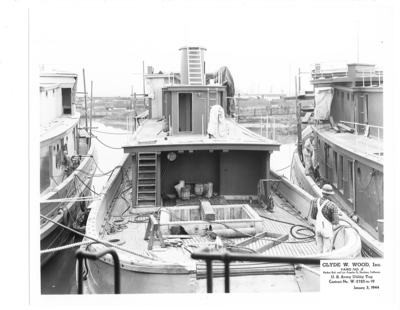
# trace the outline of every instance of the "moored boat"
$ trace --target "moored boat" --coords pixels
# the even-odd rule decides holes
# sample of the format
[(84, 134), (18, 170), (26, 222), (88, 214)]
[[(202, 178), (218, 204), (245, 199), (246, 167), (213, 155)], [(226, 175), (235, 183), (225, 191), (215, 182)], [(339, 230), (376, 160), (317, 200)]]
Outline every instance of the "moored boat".
[(383, 74), (372, 65), (360, 64), (349, 64), (347, 69), (341, 70), (322, 70), (319, 66), (312, 72), (312, 81), (315, 91), (315, 103), (314, 115), (310, 120), (309, 125), (302, 131), (302, 146), (312, 136), (314, 140), (313, 147), (313, 166), (319, 168), (316, 176), (305, 168), (301, 153), (294, 151), (291, 167), (291, 181), (298, 185), (312, 195), (317, 197), (321, 196), (320, 186), (329, 182), (335, 190), (334, 200), (344, 213), (347, 220), (360, 234), (363, 244), (363, 256), (383, 257), (383, 245), (383, 132), (382, 107), (383, 97)]
[[(101, 200), (92, 202), (85, 235), (98, 242), (82, 246), (83, 250), (94, 254), (100, 252), (110, 245), (115, 248), (119, 256), (121, 276), (121, 292), (126, 293), (162, 293), (200, 292), (205, 291), (205, 263), (191, 258), (192, 252), (204, 248), (244, 253), (257, 253), (267, 256), (329, 258), (354, 258), (360, 255), (361, 244), (358, 232), (344, 224), (335, 234), (333, 251), (323, 254), (317, 253), (312, 227), (313, 221), (309, 215), (312, 196), (270, 170), (270, 154), (279, 150), (279, 143), (256, 134), (237, 124), (231, 115), (232, 99), (226, 94), (233, 89), (233, 81), (226, 68), (216, 74), (214, 82), (207, 82), (204, 70), (204, 47), (184, 47), (182, 51), (181, 84), (163, 86), (158, 111), (162, 111), (162, 117), (153, 118), (151, 110), (149, 119), (142, 123), (123, 148), (126, 154), (103, 189), (104, 195)], [(248, 283), (259, 283), (258, 289), (262, 291), (281, 290), (318, 290), (318, 269), (293, 265), (288, 263), (267, 263), (233, 262), (231, 274), (236, 277), (231, 291), (242, 291), (255, 288)], [(87, 260), (85, 288), (88, 293), (110, 293), (113, 289), (113, 261), (108, 255), (95, 260)], [(213, 273), (216, 278), (222, 275), (223, 266), (214, 262)], [(296, 276), (301, 271), (304, 275), (300, 284)]]
[[(41, 193), (40, 214), (56, 222), (84, 231), (84, 215), (87, 203), (92, 195), (90, 188), (92, 177), (96, 168), (94, 158), (96, 154), (94, 145), (90, 146), (90, 140), (87, 132), (79, 127), (80, 114), (76, 112), (75, 99), (77, 80), (77, 75), (73, 73), (59, 72), (42, 72), (40, 78), (41, 131), (40, 136), (40, 187)], [(40, 223), (41, 243), (41, 250), (47, 250), (64, 245), (69, 239), (70, 233), (56, 224), (41, 217)], [(41, 253), (41, 265), (45, 264), (52, 256), (54, 252)]]

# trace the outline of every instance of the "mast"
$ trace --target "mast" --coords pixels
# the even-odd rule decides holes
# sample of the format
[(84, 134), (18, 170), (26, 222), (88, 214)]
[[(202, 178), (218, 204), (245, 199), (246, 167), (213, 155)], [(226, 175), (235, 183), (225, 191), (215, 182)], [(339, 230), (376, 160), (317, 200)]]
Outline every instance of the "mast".
[(85, 110), (85, 127), (87, 133), (88, 130), (88, 126), (87, 109), (87, 104), (86, 89), (85, 74), (85, 70), (83, 67), (83, 76), (84, 90), (84, 94)]
[(90, 103), (91, 101), (90, 110), (90, 132), (89, 147), (91, 146), (92, 134), (92, 123), (93, 107), (93, 81), (91, 81), (91, 98)]
[(301, 122), (301, 116), (300, 112), (301, 112), (300, 102), (298, 98), (298, 92), (297, 81), (297, 77), (295, 77), (295, 89), (296, 103), (296, 107), (297, 127), (297, 139), (298, 137), (297, 145), (297, 149), (300, 159), (302, 159), (302, 134), (301, 129), (302, 131)]

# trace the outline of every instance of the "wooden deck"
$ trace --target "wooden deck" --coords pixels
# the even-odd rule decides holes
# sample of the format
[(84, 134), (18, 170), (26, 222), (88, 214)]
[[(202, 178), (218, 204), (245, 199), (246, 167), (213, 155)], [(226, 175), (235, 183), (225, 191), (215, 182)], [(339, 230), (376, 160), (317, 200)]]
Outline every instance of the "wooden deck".
[(382, 171), (384, 158), (383, 154), (383, 141), (378, 140), (374, 138), (369, 138), (362, 135), (358, 135), (350, 133), (336, 133), (333, 129), (327, 128), (321, 128), (315, 127), (314, 129), (322, 139), (326, 140), (329, 144), (333, 144), (342, 149), (346, 152), (349, 153), (349, 152), (357, 156), (362, 161), (362, 159), (367, 160), (372, 163), (376, 165), (378, 170)]
[[(190, 257), (191, 252), (201, 248), (208, 247), (214, 248), (216, 243), (207, 236), (191, 235), (181, 239), (182, 245), (178, 247), (167, 246), (166, 248), (162, 248), (158, 239), (154, 243), (154, 247), (150, 252), (148, 249), (148, 241), (144, 240), (145, 233), (148, 221), (147, 214), (139, 215), (127, 212), (122, 217), (124, 220), (124, 225), (120, 227), (111, 224), (116, 220), (121, 219), (122, 212), (126, 210), (126, 203), (121, 199), (116, 199), (113, 204), (110, 220), (106, 226), (106, 230), (110, 232), (110, 228), (113, 226), (118, 230), (105, 235), (104, 239), (108, 240), (115, 239), (121, 240), (117, 243), (127, 249), (131, 249), (144, 255), (154, 255), (162, 260), (166, 261), (175, 262), (186, 266), (197, 264)], [(259, 204), (241, 200), (226, 200), (221, 197), (215, 197), (210, 200), (211, 204), (239, 204), (248, 203), (263, 219), (263, 223), (264, 231), (272, 234), (289, 235), (287, 242), (280, 243), (266, 250), (262, 254), (278, 256), (306, 256), (318, 253), (313, 239), (305, 241), (297, 240), (290, 236), (290, 230), (293, 225), (303, 225), (309, 227), (309, 225), (291, 205), (276, 195), (274, 195), (275, 208), (273, 213), (266, 211)], [(247, 245), (245, 247), (254, 251), (263, 247), (267, 247), (271, 242), (271, 238), (261, 238)], [(236, 245), (248, 239), (250, 237), (243, 237), (241, 238), (223, 238), (223, 243), (227, 245)], [(285, 263), (285, 267), (281, 270), (294, 272), (292, 267)], [(171, 239), (180, 239), (175, 237), (170, 236)], [(120, 232), (117, 228), (121, 228)]]

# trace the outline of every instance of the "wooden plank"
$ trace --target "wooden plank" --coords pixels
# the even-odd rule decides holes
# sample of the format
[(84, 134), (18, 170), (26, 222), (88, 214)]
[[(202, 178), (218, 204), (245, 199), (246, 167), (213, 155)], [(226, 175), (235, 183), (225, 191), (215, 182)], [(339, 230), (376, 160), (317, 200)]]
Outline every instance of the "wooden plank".
[(267, 237), (269, 234), (269, 232), (262, 232), (248, 239), (243, 241), (236, 244), (236, 246), (246, 246), (250, 244), (259, 240), (259, 238)]
[(264, 246), (263, 246), (256, 250), (259, 254), (260, 253), (264, 252), (281, 243), (284, 241), (287, 241), (289, 239), (289, 235), (287, 234), (283, 235), (281, 235), (276, 241), (272, 241)]
[(202, 216), (203, 219), (209, 221), (215, 221), (216, 215), (214, 209), (208, 200), (201, 200), (200, 203), (200, 208)]

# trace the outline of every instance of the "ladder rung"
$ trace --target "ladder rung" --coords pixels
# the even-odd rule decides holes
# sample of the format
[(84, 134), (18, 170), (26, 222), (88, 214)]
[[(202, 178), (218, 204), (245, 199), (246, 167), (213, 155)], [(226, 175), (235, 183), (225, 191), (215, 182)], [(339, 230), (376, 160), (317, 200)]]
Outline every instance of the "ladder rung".
[[(138, 181), (143, 181), (143, 182), (139, 182), (138, 186), (139, 185), (140, 186), (155, 186), (155, 183), (151, 182), (148, 180), (140, 180)], [(143, 183), (144, 181), (146, 183)]]
[(157, 193), (153, 190), (141, 190), (137, 193), (140, 194), (154, 194)]

